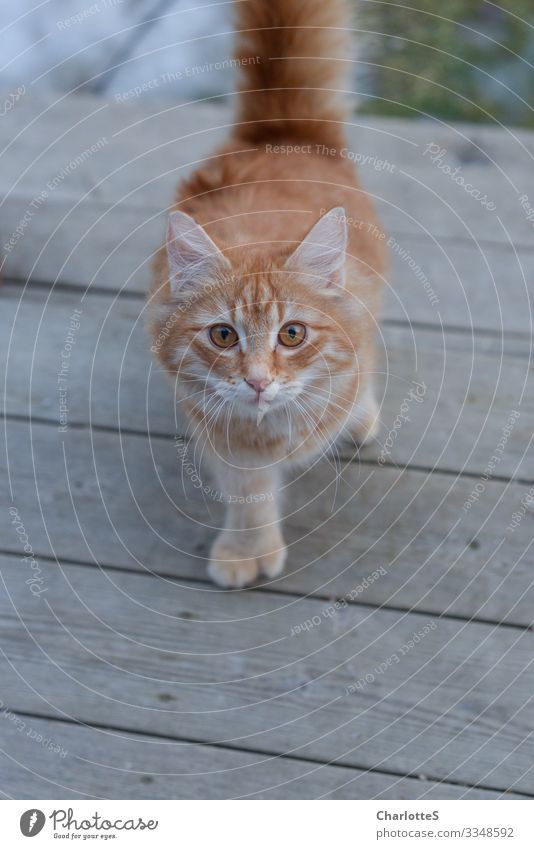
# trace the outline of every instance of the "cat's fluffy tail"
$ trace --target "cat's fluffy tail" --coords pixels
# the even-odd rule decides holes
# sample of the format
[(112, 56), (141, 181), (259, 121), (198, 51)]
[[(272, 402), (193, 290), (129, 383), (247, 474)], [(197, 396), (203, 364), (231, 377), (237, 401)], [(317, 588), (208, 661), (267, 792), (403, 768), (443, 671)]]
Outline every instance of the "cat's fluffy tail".
[(347, 0), (237, 0), (235, 4), (236, 32), (236, 57), (240, 70), (239, 101), (236, 131), (240, 137), (255, 142), (276, 138), (297, 138), (335, 146), (343, 141), (342, 122), (346, 119), (347, 109), (343, 92), (351, 65), (347, 60), (350, 47), (349, 31), (350, 17)]

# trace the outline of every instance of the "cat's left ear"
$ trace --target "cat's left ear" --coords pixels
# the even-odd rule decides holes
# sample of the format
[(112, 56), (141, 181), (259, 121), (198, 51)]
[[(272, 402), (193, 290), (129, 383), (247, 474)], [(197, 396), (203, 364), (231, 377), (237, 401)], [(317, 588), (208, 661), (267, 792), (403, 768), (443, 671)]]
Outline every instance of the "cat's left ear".
[(169, 268), (169, 282), (173, 296), (204, 281), (213, 281), (223, 272), (228, 272), (231, 268), (231, 264), (200, 225), (188, 215), (176, 210), (169, 215), (167, 234), (167, 253)]
[(323, 289), (331, 285), (344, 286), (344, 270), (347, 242), (347, 227), (345, 210), (341, 207), (336, 207), (327, 212), (314, 226), (286, 262), (285, 269), (292, 271), (299, 271), (308, 276), (311, 284)]

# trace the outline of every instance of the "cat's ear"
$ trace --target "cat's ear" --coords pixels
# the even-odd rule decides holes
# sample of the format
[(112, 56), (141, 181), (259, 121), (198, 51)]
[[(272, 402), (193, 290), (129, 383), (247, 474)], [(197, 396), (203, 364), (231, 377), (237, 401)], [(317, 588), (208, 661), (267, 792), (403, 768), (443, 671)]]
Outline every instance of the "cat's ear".
[(347, 241), (346, 211), (341, 207), (336, 207), (327, 212), (314, 226), (289, 258), (285, 265), (286, 269), (293, 271), (299, 271), (309, 276), (310, 283), (320, 288), (324, 288), (333, 285), (344, 286), (344, 269)]
[(169, 280), (172, 296), (176, 295), (184, 289), (203, 281), (216, 279), (224, 271), (228, 272), (231, 268), (230, 263), (201, 226), (188, 215), (176, 210), (169, 215), (167, 234), (167, 253), (169, 268)]

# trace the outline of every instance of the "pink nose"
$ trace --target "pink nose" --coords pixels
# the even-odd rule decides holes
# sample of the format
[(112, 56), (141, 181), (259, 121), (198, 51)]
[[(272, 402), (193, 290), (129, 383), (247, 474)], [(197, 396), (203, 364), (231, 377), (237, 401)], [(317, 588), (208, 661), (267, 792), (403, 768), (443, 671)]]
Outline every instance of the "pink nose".
[(250, 378), (245, 378), (245, 382), (249, 385), (259, 394), (265, 390), (272, 382), (272, 379), (266, 378), (258, 378), (248, 377)]

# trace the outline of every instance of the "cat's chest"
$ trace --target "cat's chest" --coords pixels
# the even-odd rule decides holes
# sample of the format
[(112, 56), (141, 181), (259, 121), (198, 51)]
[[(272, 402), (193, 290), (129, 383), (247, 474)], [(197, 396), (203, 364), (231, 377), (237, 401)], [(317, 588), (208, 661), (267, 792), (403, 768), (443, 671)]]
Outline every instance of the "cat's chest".
[(327, 445), (334, 442), (339, 433), (340, 427), (339, 422), (322, 422), (320, 426), (313, 422), (294, 420), (290, 413), (283, 409), (271, 412), (268, 421), (263, 420), (259, 425), (253, 422), (237, 422), (229, 431), (222, 428), (211, 434), (210, 438), (218, 454), (228, 462), (233, 462), (237, 459), (245, 465), (258, 462), (292, 464), (299, 464), (324, 452)]

